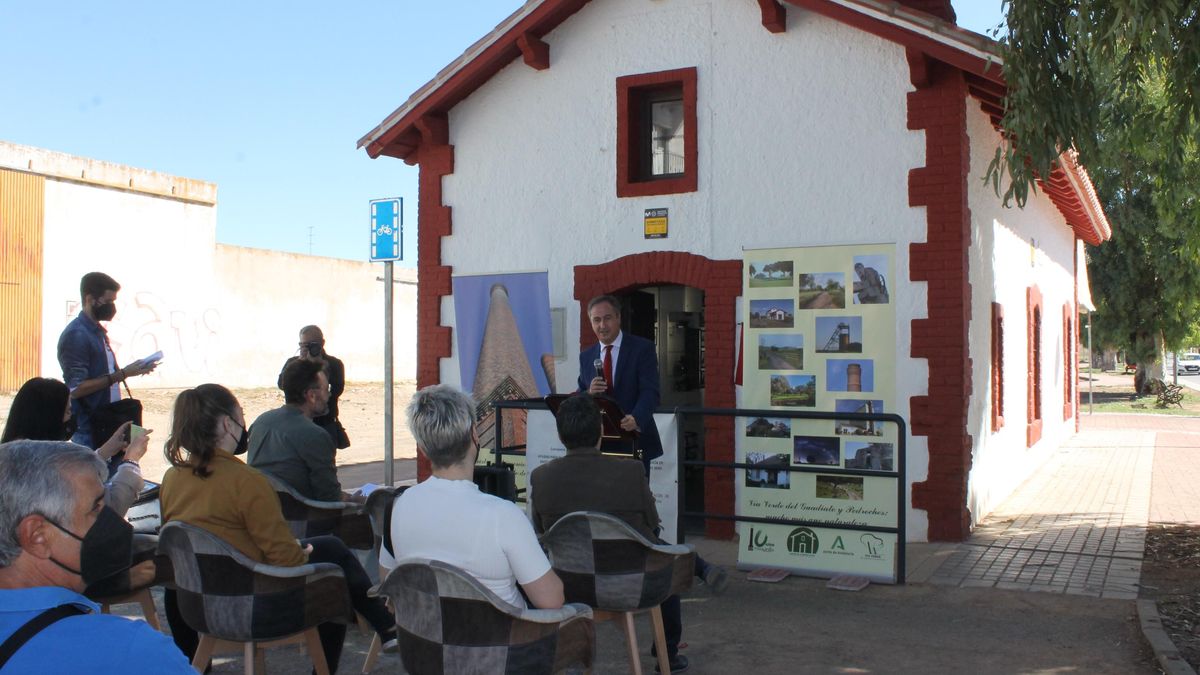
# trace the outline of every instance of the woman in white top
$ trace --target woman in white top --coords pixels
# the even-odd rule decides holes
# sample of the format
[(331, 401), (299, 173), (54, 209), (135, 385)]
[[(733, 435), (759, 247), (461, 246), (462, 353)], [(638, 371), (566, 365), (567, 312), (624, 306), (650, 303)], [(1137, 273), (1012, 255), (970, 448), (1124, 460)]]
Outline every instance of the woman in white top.
[[(392, 540), (396, 560), (415, 557), (442, 561), (464, 569), (504, 600), (518, 607), (527, 605), (517, 589), (518, 583), (534, 607), (545, 609), (561, 608), (564, 600), (562, 584), (539, 545), (530, 521), (514, 503), (480, 492), (472, 479), (479, 446), (474, 431), (474, 404), (467, 395), (446, 385), (436, 385), (417, 391), (407, 409), (409, 427), (420, 451), (432, 462), (432, 477), (402, 493), (393, 507)], [(395, 560), (382, 559), (385, 567), (395, 566)]]

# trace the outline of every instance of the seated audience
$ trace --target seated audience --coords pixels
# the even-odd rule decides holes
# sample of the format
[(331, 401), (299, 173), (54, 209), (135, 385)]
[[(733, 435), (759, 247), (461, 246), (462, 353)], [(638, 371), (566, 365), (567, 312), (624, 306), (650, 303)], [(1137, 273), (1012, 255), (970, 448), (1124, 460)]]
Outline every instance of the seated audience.
[[(396, 560), (413, 557), (443, 561), (463, 569), (504, 600), (517, 607), (527, 606), (517, 587), (518, 583), (535, 608), (560, 608), (564, 602), (562, 584), (540, 546), (527, 517), (515, 504), (480, 492), (472, 478), (479, 448), (474, 430), (474, 404), (469, 396), (444, 384), (418, 390), (407, 409), (408, 424), (418, 448), (432, 463), (432, 477), (406, 491), (394, 502), (392, 522), (392, 538)], [(391, 569), (396, 562), (383, 555), (382, 565)]]
[[(574, 511), (595, 511), (607, 513), (623, 520), (652, 542), (658, 542), (659, 515), (641, 461), (603, 455), (600, 451), (602, 430), (600, 410), (589, 394), (578, 394), (563, 401), (557, 413), (556, 422), (560, 439), (567, 450), (566, 455), (537, 467), (530, 475), (531, 504), (530, 509), (534, 528), (539, 533), (545, 532), (561, 517)], [(688, 658), (678, 653), (682, 632), (681, 604), (679, 596), (671, 596), (661, 606), (671, 672), (682, 672), (688, 668)]]
[[(14, 398), (0, 443), (18, 440), (69, 440), (75, 433), (75, 420), (70, 406), (69, 391), (65, 384), (57, 380), (46, 378), (33, 378), (24, 383)], [(94, 452), (106, 462), (124, 450), (125, 456), (105, 485), (105, 504), (123, 517), (136, 499), (144, 484), (138, 462), (148, 448), (148, 435), (144, 435), (130, 442), (126, 439), (130, 426), (127, 422)]]
[(17, 441), (0, 445), (0, 643), (10, 640), (17, 631), (41, 618), (46, 622), (19, 646), (0, 670), (6, 673), (118, 673), (125, 675), (195, 674), (184, 657), (168, 638), (143, 622), (100, 613), (100, 607), (80, 594), (84, 587), (128, 567), (132, 528), (104, 504), (104, 463), (89, 448), (62, 441)]
[[(160, 492), (163, 523), (178, 520), (203, 528), (227, 542), (253, 560), (277, 566), (292, 566), (322, 562), (338, 564), (345, 574), (353, 606), (379, 634), (386, 652), (398, 649), (394, 618), (381, 599), (366, 596), (371, 582), (359, 562), (340, 539), (330, 535), (296, 541), (284, 521), (278, 497), (264, 475), (234, 456), (245, 452), (249, 436), (240, 404), (229, 390), (217, 384), (205, 384), (180, 393), (174, 405), (171, 434), (166, 445), (167, 458), (172, 465), (164, 477)], [(166, 612), (176, 643), (191, 658), (199, 641), (194, 631), (182, 621), (174, 592), (165, 593)], [(317, 627), (331, 674), (336, 671), (347, 627), (341, 624), (328, 622)], [(328, 440), (328, 436), (317, 428), (318, 435)]]
[(329, 383), (321, 362), (298, 359), (287, 364), (279, 376), (279, 386), (285, 394), (285, 406), (261, 414), (250, 427), (248, 460), (250, 465), (286, 483), (306, 498), (321, 501), (342, 501), (350, 498), (342, 492), (336, 473), (336, 449), (333, 439), (312, 420), (327, 413), (331, 393)]

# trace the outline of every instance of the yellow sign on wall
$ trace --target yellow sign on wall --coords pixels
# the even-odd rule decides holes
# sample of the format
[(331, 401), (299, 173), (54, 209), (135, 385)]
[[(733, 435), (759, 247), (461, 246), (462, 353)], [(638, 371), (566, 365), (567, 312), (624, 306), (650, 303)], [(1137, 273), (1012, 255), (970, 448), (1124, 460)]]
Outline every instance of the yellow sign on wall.
[(666, 238), (668, 234), (668, 209), (664, 208), (657, 208), (655, 209), (646, 209), (644, 213), (644, 237), (647, 239)]

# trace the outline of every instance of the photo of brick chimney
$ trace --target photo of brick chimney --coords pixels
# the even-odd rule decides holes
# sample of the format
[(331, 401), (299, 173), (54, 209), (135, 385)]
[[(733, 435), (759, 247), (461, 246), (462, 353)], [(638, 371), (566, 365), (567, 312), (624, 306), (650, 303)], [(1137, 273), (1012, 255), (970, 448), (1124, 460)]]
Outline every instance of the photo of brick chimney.
[(852, 363), (847, 366), (846, 371), (847, 383), (846, 390), (854, 392), (862, 392), (862, 366), (858, 363)]
[[(476, 428), (481, 448), (495, 448), (495, 411), (492, 407), (493, 401), (537, 397), (539, 392), (509, 300), (508, 289), (502, 284), (494, 284), (490, 290), (490, 302), (472, 392), (476, 405)], [(526, 440), (526, 424), (524, 411), (505, 411), (503, 416), (504, 424), (502, 439), (505, 445), (524, 444)]]

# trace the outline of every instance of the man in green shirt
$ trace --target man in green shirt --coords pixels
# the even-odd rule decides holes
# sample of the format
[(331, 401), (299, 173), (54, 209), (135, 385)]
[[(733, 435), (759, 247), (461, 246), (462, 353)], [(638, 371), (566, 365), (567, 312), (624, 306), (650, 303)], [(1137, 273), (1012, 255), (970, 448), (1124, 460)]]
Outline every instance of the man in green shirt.
[(280, 376), (279, 385), (285, 395), (285, 405), (262, 414), (254, 421), (249, 430), (248, 457), (250, 465), (286, 483), (306, 498), (321, 501), (341, 501), (345, 499), (336, 472), (336, 450), (332, 438), (312, 420), (326, 413), (330, 396), (329, 382), (320, 362), (298, 359), (286, 365)]

